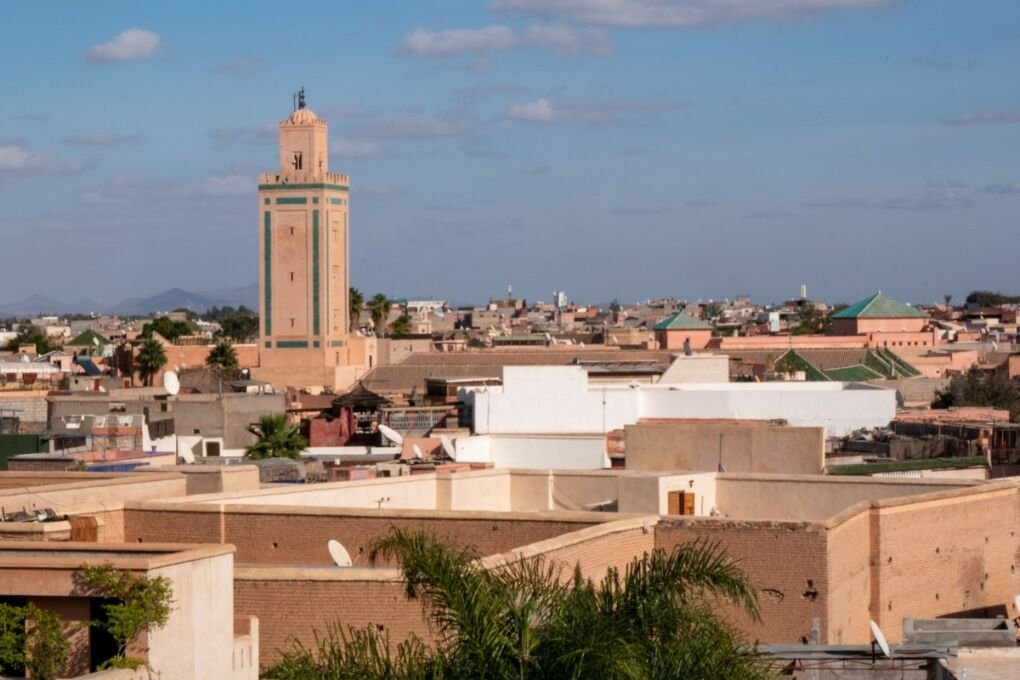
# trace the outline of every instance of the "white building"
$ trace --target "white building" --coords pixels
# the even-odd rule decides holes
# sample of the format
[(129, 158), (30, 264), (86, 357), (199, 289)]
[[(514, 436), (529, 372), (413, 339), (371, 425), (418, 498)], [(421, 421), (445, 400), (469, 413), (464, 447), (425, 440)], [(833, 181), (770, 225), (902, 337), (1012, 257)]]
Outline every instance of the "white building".
[(858, 428), (886, 426), (895, 416), (896, 392), (859, 383), (819, 382), (715, 383), (590, 384), (583, 366), (505, 366), (501, 386), (469, 387), (460, 391), (463, 400), (472, 410), (474, 437), (457, 439), (458, 461), (490, 461), (501, 467), (586, 468), (609, 466), (605, 450), (605, 434), (647, 418), (695, 419), (782, 420), (793, 426), (822, 426), (829, 437), (843, 436)]

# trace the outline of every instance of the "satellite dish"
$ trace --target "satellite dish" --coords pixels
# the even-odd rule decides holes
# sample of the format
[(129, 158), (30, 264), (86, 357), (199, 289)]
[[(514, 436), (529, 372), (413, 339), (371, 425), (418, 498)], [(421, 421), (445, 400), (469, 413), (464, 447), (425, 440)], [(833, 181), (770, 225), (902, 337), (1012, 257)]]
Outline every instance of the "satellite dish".
[(1020, 594), (1016, 594), (1014, 598), (1014, 604), (1016, 609), (1019, 614), (1020, 612)]
[(878, 625), (873, 620), (869, 620), (869, 624), (875, 642), (887, 658), (892, 658), (890, 647), (884, 635)]
[(178, 376), (174, 371), (170, 370), (165, 372), (163, 376), (163, 384), (164, 388), (170, 396), (174, 396), (178, 394), (180, 390), (180, 384)]
[(352, 560), (349, 553), (343, 545), (338, 541), (334, 539), (330, 539), (327, 543), (327, 549), (331, 557), (337, 566), (342, 567), (348, 567), (352, 566)]
[[(456, 460), (454, 444), (446, 434), (440, 436), (441, 444), (443, 452), (452, 460)], [(1020, 607), (1018, 607), (1018, 611), (1020, 611)]]
[(422, 450), (418, 444), (413, 444), (412, 449), (416, 458), (423, 459), (424, 457)]
[(378, 429), (384, 437), (396, 445), (401, 445), (403, 442), (403, 436), (398, 433), (387, 425), (379, 424)]

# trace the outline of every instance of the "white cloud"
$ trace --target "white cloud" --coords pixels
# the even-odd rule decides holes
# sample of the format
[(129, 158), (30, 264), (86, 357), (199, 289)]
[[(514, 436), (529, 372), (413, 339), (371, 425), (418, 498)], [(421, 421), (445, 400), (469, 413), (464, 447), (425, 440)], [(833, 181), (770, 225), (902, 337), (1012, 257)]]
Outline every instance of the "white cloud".
[(546, 16), (556, 16), (569, 20), (592, 24), (625, 27), (658, 27), (689, 28), (760, 19), (773, 19), (794, 18), (833, 10), (875, 7), (887, 4), (891, 0), (493, 0), (489, 5), (495, 10)]
[(207, 177), (197, 188), (198, 193), (208, 196), (217, 197), (246, 195), (255, 193), (256, 185), (253, 177), (245, 175), (222, 175)]
[(920, 194), (877, 198), (841, 198), (817, 200), (804, 203), (805, 207), (813, 208), (856, 209), (872, 209), (896, 211), (939, 211), (954, 210), (971, 207), (973, 203), (970, 197), (963, 192), (948, 190), (927, 191)]
[(32, 154), (22, 147), (13, 145), (0, 146), (0, 171), (14, 171), (35, 169), (42, 165), (42, 160), (39, 156)]
[(378, 143), (370, 141), (365, 141), (343, 138), (335, 138), (330, 141), (330, 156), (340, 158), (371, 158), (381, 156), (384, 152), (383, 146)]
[(110, 41), (92, 46), (86, 53), (87, 60), (95, 62), (119, 62), (144, 60), (153, 56), (160, 42), (160, 38), (156, 33), (140, 28), (130, 28), (117, 35)]
[(96, 133), (82, 133), (65, 136), (63, 140), (65, 144), (73, 145), (92, 146), (119, 146), (135, 144), (142, 142), (143, 140), (142, 136), (137, 134), (125, 134), (105, 133), (100, 132)]
[(461, 136), (467, 134), (470, 130), (466, 122), (455, 116), (440, 117), (413, 113), (401, 113), (391, 117), (353, 125), (347, 130), (353, 138), (385, 139), (424, 139)]
[(99, 192), (90, 191), (80, 193), (80, 202), (85, 205), (111, 205), (119, 203), (120, 201)]
[(508, 117), (515, 120), (534, 122), (575, 121), (589, 124), (636, 123), (646, 123), (667, 112), (681, 108), (682, 103), (670, 100), (614, 99), (596, 100), (581, 98), (567, 100), (555, 105), (545, 97), (534, 101), (510, 107), (507, 112)]
[(34, 153), (24, 147), (17, 144), (0, 144), (0, 173), (9, 173), (13, 175), (26, 174), (70, 175), (79, 173), (91, 166), (92, 161), (68, 162), (57, 160), (42, 154)]
[(527, 28), (520, 39), (523, 44), (549, 47), (557, 54), (561, 56), (577, 56), (582, 55), (601, 56), (613, 53), (616, 46), (605, 29), (589, 28), (576, 29), (562, 24), (552, 24), (550, 25), (534, 25)]
[(517, 45), (517, 39), (511, 27), (494, 25), (473, 29), (455, 29), (433, 32), (420, 27), (407, 35), (401, 41), (400, 52), (417, 56), (446, 56), (467, 53), (497, 51), (508, 49)]
[(257, 71), (260, 65), (258, 60), (245, 57), (239, 57), (220, 64), (214, 70), (220, 73), (239, 75), (249, 75)]
[(575, 28), (561, 24), (533, 25), (517, 33), (510, 26), (496, 25), (470, 29), (452, 29), (434, 32), (420, 27), (406, 35), (402, 40), (398, 51), (402, 54), (424, 57), (442, 57), (466, 54), (483, 54), (529, 47), (546, 47), (559, 56), (602, 55), (613, 53), (615, 46), (607, 31), (596, 28)]
[(1020, 111), (1001, 111), (967, 112), (954, 117), (948, 118), (942, 122), (947, 125), (958, 126), (997, 125), (1020, 124)]
[(983, 193), (999, 195), (1020, 195), (1020, 182), (1014, 182), (1012, 183), (1001, 183), (986, 185), (979, 190)]
[(548, 99), (542, 98), (528, 103), (515, 105), (510, 107), (507, 113), (508, 117), (514, 120), (530, 122), (551, 122), (556, 120), (558, 116), (556, 111)]

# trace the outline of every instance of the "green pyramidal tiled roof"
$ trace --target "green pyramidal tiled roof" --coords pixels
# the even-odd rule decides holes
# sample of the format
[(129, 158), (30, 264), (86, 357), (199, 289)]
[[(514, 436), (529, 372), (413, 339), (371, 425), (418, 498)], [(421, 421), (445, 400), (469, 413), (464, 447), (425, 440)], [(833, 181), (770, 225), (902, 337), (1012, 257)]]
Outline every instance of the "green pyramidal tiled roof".
[(913, 307), (892, 299), (879, 292), (831, 316), (835, 319), (880, 318), (911, 318), (926, 317), (927, 315)]
[(691, 316), (682, 311), (674, 314), (662, 320), (654, 326), (654, 330), (711, 330), (713, 327), (709, 323)]
[[(72, 346), (101, 345), (106, 345), (111, 343), (110, 340), (92, 329), (86, 329), (67, 344)], [(94, 344), (93, 340), (99, 341)]]

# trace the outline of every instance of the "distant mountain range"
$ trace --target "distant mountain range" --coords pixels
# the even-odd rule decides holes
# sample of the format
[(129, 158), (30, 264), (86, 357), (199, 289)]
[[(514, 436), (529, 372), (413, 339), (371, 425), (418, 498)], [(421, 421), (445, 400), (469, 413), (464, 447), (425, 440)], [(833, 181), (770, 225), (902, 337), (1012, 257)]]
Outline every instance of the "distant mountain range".
[(158, 312), (165, 312), (180, 308), (186, 308), (201, 314), (210, 307), (237, 306), (244, 305), (252, 309), (258, 308), (258, 285), (254, 284), (249, 286), (216, 289), (211, 291), (193, 292), (175, 288), (144, 298), (129, 298), (117, 303), (99, 303), (87, 298), (70, 303), (63, 302), (41, 295), (34, 295), (18, 301), (0, 305), (0, 317), (22, 317), (46, 314), (92, 313), (128, 316), (143, 316)]

